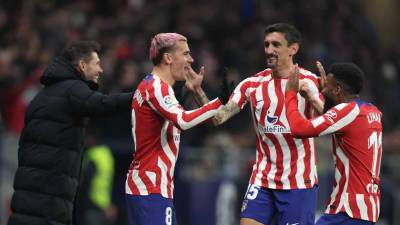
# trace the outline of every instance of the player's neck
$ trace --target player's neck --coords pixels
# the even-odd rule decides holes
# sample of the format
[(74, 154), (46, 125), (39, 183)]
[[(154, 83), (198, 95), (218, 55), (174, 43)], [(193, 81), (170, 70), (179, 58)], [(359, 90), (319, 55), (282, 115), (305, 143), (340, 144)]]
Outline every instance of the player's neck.
[(162, 66), (155, 66), (152, 71), (151, 74), (158, 77), (163, 81), (169, 85), (172, 86), (175, 82), (175, 80), (173, 78), (171, 73), (170, 72), (169, 68), (166, 68)]
[(278, 66), (274, 69), (273, 70), (273, 74), (272, 72), (273, 77), (278, 78), (287, 78), (289, 77), (291, 73), (290, 73), (294, 68), (294, 64), (292, 63), (287, 64)]

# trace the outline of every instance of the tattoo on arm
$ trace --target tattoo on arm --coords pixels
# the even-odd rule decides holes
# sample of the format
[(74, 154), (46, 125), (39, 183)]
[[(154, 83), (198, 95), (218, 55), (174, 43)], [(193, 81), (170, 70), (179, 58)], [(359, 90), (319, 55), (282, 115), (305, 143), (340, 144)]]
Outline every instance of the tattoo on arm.
[(227, 104), (222, 107), (217, 113), (217, 114), (213, 119), (213, 121), (214, 125), (218, 125), (223, 123), (233, 116), (233, 115), (237, 114), (240, 110), (237, 104), (234, 102), (230, 100)]
[[(228, 101), (228, 103), (220, 108), (216, 116), (212, 118), (212, 122), (214, 126), (220, 125), (239, 112), (240, 110), (237, 104), (232, 101)], [(193, 96), (195, 101), (198, 106), (203, 106), (203, 105), (208, 103), (209, 101), (208, 97), (207, 96), (204, 91), (200, 88), (195, 91)]]
[(204, 89), (200, 88), (196, 90), (193, 96), (195, 101), (198, 106), (203, 106), (203, 105), (208, 103), (209, 101), (208, 97), (207, 96), (203, 90)]

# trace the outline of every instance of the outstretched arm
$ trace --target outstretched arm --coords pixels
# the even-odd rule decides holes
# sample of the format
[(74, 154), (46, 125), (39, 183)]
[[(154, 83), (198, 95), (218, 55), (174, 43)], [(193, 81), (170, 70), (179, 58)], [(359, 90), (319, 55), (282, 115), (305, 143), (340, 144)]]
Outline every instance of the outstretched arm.
[(221, 106), (221, 102), (217, 99), (215, 99), (197, 109), (189, 111), (184, 110), (183, 108), (176, 99), (173, 90), (167, 84), (155, 81), (153, 85), (149, 87), (147, 91), (148, 95), (147, 100), (150, 106), (158, 113), (163, 117), (172, 122), (176, 126), (183, 130), (185, 130), (197, 125), (215, 116), (218, 110)]
[(106, 115), (122, 111), (128, 111), (132, 108), (130, 108), (132, 100), (132, 93), (124, 93), (105, 95), (97, 91), (91, 90), (84, 82), (76, 81), (71, 81), (72, 84), (68, 90), (68, 100), (71, 105), (71, 109), (73, 112), (83, 116)]
[(217, 113), (213, 119), (213, 121), (214, 125), (218, 125), (223, 123), (239, 112), (240, 112), (240, 108), (239, 107), (234, 101), (230, 100), (229, 100), (227, 104), (226, 104), (217, 111)]

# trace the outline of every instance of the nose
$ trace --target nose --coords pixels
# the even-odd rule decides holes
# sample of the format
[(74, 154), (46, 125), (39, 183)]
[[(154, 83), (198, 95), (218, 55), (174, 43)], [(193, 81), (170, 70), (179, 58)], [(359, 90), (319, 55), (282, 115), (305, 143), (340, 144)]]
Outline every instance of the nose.
[(266, 46), (265, 49), (265, 53), (268, 54), (272, 54), (274, 51), (273, 46), (272, 48), (270, 44), (269, 46)]
[(194, 60), (191, 55), (190, 56), (189, 54), (188, 63), (192, 64), (194, 61)]
[(99, 74), (102, 74), (103, 72), (103, 71), (102, 67), (99, 67)]

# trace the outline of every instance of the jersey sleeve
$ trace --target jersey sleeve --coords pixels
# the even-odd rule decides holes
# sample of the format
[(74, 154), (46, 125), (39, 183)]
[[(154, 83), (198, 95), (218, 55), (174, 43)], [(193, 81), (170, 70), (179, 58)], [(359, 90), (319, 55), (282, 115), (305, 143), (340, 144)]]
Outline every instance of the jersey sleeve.
[(310, 120), (308, 120), (301, 116), (298, 110), (298, 105), (297, 92), (290, 91), (286, 93), (285, 103), (286, 109), (286, 114), (289, 124), (291, 132), (293, 136), (303, 138), (320, 136), (335, 133), (333, 132), (341, 131), (357, 117), (360, 111), (357, 104), (343, 103), (336, 106), (329, 110), (324, 114), (320, 116)]
[(230, 100), (237, 104), (240, 109), (243, 109), (245, 105), (246, 105), (248, 101), (249, 93), (250, 89), (249, 89), (252, 85), (252, 83), (249, 78), (247, 78), (239, 83), (234, 90), (230, 98)]
[(177, 127), (183, 130), (185, 130), (197, 125), (205, 121), (214, 116), (217, 112), (218, 108), (222, 105), (218, 98), (215, 99), (197, 109), (189, 111), (184, 110), (177, 100), (174, 93), (173, 89), (168, 85), (162, 82), (158, 81), (154, 81), (153, 85), (149, 85), (149, 88), (147, 88), (147, 101), (152, 109), (154, 110), (164, 118), (170, 121)]

